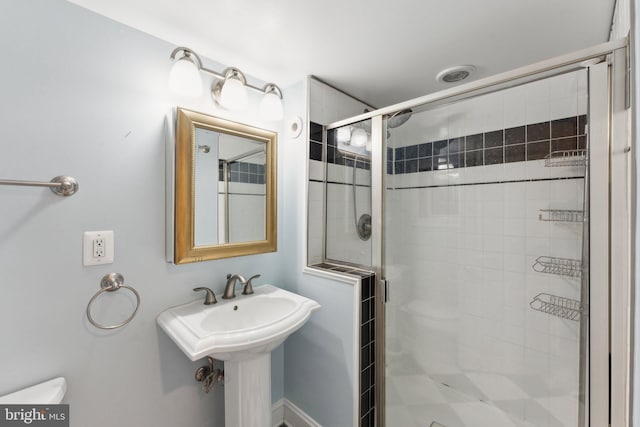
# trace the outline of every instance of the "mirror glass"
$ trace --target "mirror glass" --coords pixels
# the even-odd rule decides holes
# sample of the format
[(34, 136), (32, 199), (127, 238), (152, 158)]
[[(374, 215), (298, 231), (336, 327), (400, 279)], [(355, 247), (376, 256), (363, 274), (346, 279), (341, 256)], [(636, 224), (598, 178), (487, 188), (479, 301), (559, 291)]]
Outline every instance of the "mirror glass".
[(265, 252), (276, 251), (275, 214), (275, 156), (276, 136), (274, 132), (219, 118), (179, 108), (177, 114), (175, 164), (175, 233), (174, 260), (177, 264)]
[(266, 240), (265, 224), (266, 198), (265, 170), (266, 162), (265, 143), (244, 137), (239, 137), (203, 128), (195, 127), (195, 136), (196, 151), (195, 160), (195, 205), (194, 216), (195, 220), (194, 231), (195, 245), (200, 246)]

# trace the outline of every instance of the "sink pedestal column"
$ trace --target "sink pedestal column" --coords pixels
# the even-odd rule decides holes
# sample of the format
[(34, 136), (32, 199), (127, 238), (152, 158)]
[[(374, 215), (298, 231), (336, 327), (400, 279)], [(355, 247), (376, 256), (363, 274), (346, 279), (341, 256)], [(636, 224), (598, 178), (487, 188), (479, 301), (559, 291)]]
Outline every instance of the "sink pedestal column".
[(234, 360), (224, 360), (224, 370), (225, 425), (229, 427), (235, 426), (250, 427), (271, 427), (272, 406), (271, 401), (271, 366), (270, 359), (271, 353), (267, 352), (248, 359)]

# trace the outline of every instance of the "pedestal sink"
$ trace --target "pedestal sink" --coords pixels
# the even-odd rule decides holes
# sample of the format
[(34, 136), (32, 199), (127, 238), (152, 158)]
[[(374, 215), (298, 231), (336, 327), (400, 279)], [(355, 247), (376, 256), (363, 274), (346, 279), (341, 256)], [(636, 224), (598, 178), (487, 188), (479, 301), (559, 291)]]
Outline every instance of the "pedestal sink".
[(270, 357), (271, 351), (284, 341), (289, 335), (304, 325), (312, 313), (320, 308), (319, 304), (312, 300), (270, 285), (254, 287), (254, 294), (238, 296), (228, 300), (219, 299), (218, 303), (207, 306), (200, 300), (167, 309), (158, 316), (157, 322), (182, 351), (193, 361), (209, 356), (224, 361), (225, 379), (225, 425), (229, 427), (271, 427), (271, 412)]

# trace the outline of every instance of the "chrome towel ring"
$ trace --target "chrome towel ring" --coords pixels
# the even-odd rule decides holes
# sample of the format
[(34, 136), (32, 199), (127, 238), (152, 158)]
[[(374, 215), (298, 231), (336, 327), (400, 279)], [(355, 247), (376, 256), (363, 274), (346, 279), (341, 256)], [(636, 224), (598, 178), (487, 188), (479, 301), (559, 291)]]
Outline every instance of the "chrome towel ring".
[[(136, 315), (140, 304), (140, 297), (137, 291), (132, 287), (124, 285), (124, 277), (118, 273), (110, 273), (102, 278), (100, 285), (101, 289), (89, 300), (86, 311), (89, 322), (93, 325), (98, 328), (107, 330), (119, 328), (129, 323)], [(128, 289), (136, 296), (136, 306), (131, 316), (122, 322), (114, 325), (106, 326), (97, 323), (93, 318), (91, 314), (91, 307), (95, 300), (104, 292), (114, 292), (122, 288)]]

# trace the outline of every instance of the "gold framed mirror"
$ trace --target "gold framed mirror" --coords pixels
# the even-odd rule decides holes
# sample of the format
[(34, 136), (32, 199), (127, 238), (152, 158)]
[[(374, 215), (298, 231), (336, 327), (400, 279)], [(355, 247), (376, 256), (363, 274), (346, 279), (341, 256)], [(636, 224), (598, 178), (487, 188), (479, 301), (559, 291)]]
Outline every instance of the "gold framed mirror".
[(276, 152), (277, 133), (248, 125), (184, 109), (178, 107), (176, 121), (174, 219), (174, 264), (180, 264), (276, 251), (277, 245)]

